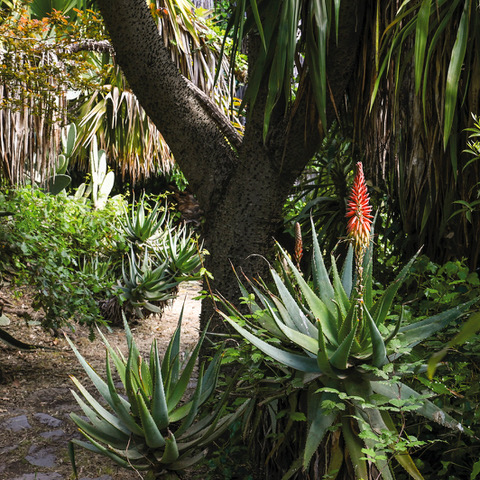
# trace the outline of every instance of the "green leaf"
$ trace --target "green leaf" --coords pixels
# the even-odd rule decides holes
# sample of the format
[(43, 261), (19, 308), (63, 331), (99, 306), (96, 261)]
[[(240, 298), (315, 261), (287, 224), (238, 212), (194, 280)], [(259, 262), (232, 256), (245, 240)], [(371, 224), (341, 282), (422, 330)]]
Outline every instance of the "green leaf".
[(419, 322), (408, 325), (399, 329), (399, 336), (401, 333), (401, 342), (409, 348), (412, 348), (425, 339), (429, 337), (434, 333), (440, 330), (446, 326), (451, 322), (462, 315), (474, 304), (479, 301), (480, 297), (479, 297), (449, 310), (428, 318)]
[(161, 430), (165, 429), (169, 424), (168, 411), (161, 371), (161, 366), (159, 358), (156, 338), (152, 344), (151, 353), (152, 366), (153, 384), (152, 407), (152, 415), (156, 425)]
[(460, 345), (466, 342), (469, 338), (480, 330), (480, 313), (478, 312), (471, 315), (469, 319), (462, 327), (459, 333), (451, 340), (447, 344), (443, 349), (432, 355), (428, 362), (427, 371), (427, 375), (431, 380), (438, 365), (447, 353), (448, 349), (456, 345)]
[(397, 398), (403, 400), (418, 399), (420, 406), (415, 412), (443, 426), (456, 430), (463, 431), (461, 424), (430, 401), (421, 397), (415, 390), (400, 382), (394, 385), (393, 385), (388, 382), (374, 381), (371, 382), (372, 390), (376, 393), (383, 395), (391, 399)]
[(386, 349), (385, 344), (382, 337), (367, 308), (363, 304), (363, 310), (368, 322), (369, 326), (372, 345), (372, 362), (373, 366), (379, 368), (388, 362), (386, 354)]
[(354, 471), (355, 477), (357, 479), (368, 479), (369, 475), (366, 461), (363, 459), (364, 455), (362, 451), (364, 444), (353, 430), (351, 423), (353, 420), (347, 417), (342, 417), (342, 432), (349, 454), (348, 456)]
[(303, 454), (303, 466), (306, 470), (313, 455), (317, 450), (329, 428), (332, 426), (336, 418), (336, 414), (325, 414), (321, 407), (323, 401), (328, 400), (337, 401), (338, 397), (334, 394), (328, 393), (315, 394), (310, 387), (308, 394), (308, 415), (309, 425), (304, 453)]
[(318, 368), (316, 359), (311, 358), (288, 352), (280, 349), (261, 340), (256, 336), (237, 324), (236, 322), (226, 316), (223, 312), (219, 312), (232, 327), (245, 338), (264, 353), (269, 356), (285, 365), (300, 371), (309, 372), (322, 373)]
[(421, 251), (418, 251), (402, 269), (396, 277), (393, 283), (389, 285), (380, 298), (376, 301), (371, 310), (371, 314), (377, 326), (383, 324), (389, 312), (394, 299), (400, 287), (406, 278), (412, 266), (414, 261)]
[(449, 140), (457, 103), (458, 91), (458, 86), (464, 60), (468, 40), (469, 28), (469, 20), (471, 16), (471, 1), (465, 1), (461, 19), (458, 27), (456, 39), (452, 51), (447, 74), (446, 91), (445, 89), (444, 126), (443, 139), (444, 149), (446, 149)]
[(353, 327), (350, 332), (347, 336), (338, 347), (334, 353), (329, 360), (330, 364), (336, 368), (341, 370), (345, 370), (348, 365), (348, 361), (351, 349), (355, 339), (355, 335), (358, 327), (358, 322), (354, 322)]
[(137, 401), (139, 413), (144, 433), (144, 437), (146, 442), (148, 446), (152, 448), (156, 448), (163, 447), (166, 442), (155, 422), (146, 404), (142, 395), (137, 395)]
[(421, 82), (424, 72), (423, 68), (424, 64), (426, 46), (429, 29), (429, 24), (431, 0), (423, 0), (417, 16), (415, 40), (415, 93), (418, 94)]

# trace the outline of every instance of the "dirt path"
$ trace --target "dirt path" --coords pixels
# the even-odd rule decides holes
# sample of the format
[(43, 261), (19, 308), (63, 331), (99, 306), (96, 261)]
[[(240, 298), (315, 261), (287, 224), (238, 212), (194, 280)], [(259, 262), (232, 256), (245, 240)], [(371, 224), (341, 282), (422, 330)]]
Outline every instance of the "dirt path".
[[(56, 340), (47, 334), (38, 326), (26, 326), (21, 312), (30, 309), (26, 297), (14, 299), (4, 288), (0, 295), (9, 302), (11, 312), (5, 310), (12, 323), (3, 329), (24, 342), (53, 346), (56, 350), (40, 350), (32, 352), (24, 352), (13, 349), (0, 342), (0, 365), (5, 375), (0, 385), (0, 480), (66, 480), (72, 478), (72, 469), (67, 451), (68, 441), (74, 436), (80, 436), (68, 414), (73, 411), (81, 413), (70, 391), (73, 385), (68, 375), (75, 375), (86, 387), (91, 384), (70, 348), (63, 338)], [(199, 289), (199, 284), (186, 284), (180, 288), (179, 295), (172, 305), (168, 306), (161, 317), (152, 316), (131, 327), (137, 346), (142, 354), (148, 354), (153, 337), (157, 339), (161, 355), (165, 349), (177, 324), (182, 305), (184, 309), (182, 328), (182, 343), (187, 352), (197, 341), (200, 301), (194, 299)], [(129, 480), (142, 477), (134, 472), (122, 470), (106, 459), (76, 447), (76, 456), (79, 478), (83, 480)], [(105, 351), (98, 337), (93, 343), (88, 340), (88, 330), (83, 327), (67, 333), (82, 354), (100, 374), (104, 374)], [(103, 330), (110, 344), (126, 351), (125, 337), (122, 328), (107, 332)]]

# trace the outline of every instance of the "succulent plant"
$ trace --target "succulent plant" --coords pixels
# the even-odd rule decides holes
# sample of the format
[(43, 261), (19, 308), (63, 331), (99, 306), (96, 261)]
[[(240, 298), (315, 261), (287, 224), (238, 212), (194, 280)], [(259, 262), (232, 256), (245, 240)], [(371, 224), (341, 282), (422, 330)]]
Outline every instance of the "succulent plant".
[(129, 242), (142, 245), (149, 241), (158, 240), (163, 233), (161, 229), (165, 224), (169, 224), (168, 212), (166, 204), (162, 212), (160, 203), (156, 203), (154, 208), (148, 212), (145, 205), (145, 198), (143, 195), (136, 205), (132, 203), (130, 215), (124, 207), (124, 215), (122, 220), (123, 228)]
[(478, 299), (418, 322), (402, 326), (403, 311), (393, 323), (388, 318), (396, 293), (407, 276), (415, 258), (411, 259), (379, 297), (375, 299), (372, 287), (372, 221), (362, 169), (358, 168), (357, 176), (348, 209), (350, 246), (342, 269), (338, 268), (335, 258), (331, 255), (331, 275), (327, 271), (312, 221), (313, 237), (312, 284), (306, 281), (286, 252), (280, 248), (284, 266), (281, 277), (273, 268), (271, 274), (277, 291), (248, 282), (253, 295), (240, 283), (244, 298), (249, 298), (254, 315), (245, 316), (226, 300), (220, 300), (226, 312), (220, 312), (235, 330), (264, 353), (281, 364), (299, 373), (302, 385), (308, 394), (307, 418), (309, 427), (302, 456), (284, 476), (285, 480), (301, 467), (308, 468), (312, 456), (332, 429), (340, 429), (344, 440), (344, 452), (340, 443), (335, 446), (339, 458), (351, 459), (348, 466), (355, 479), (368, 479), (374, 470), (376, 478), (393, 479), (388, 455), (393, 456), (414, 479), (423, 478), (405, 448), (401, 450), (394, 440), (400, 438), (389, 410), (413, 411), (450, 428), (462, 430), (461, 425), (430, 401), (407, 385), (402, 378), (413, 374), (415, 367), (408, 364), (397, 365), (394, 361), (411, 352), (412, 348), (466, 312)]
[[(211, 443), (223, 433), (244, 411), (248, 404), (248, 400), (236, 410), (227, 414), (225, 410), (229, 389), (217, 399), (215, 389), (219, 371), (222, 351), (220, 349), (207, 368), (202, 363), (196, 375), (195, 368), (204, 334), (200, 338), (192, 353), (182, 363), (180, 342), (182, 315), (180, 316), (177, 328), (170, 341), (162, 361), (160, 361), (156, 341), (152, 343), (149, 362), (142, 359), (126, 321), (124, 322), (129, 353), (127, 358), (113, 349), (101, 333), (106, 349), (106, 380), (102, 379), (86, 361), (67, 337), (69, 344), (103, 400), (99, 402), (75, 377), (71, 377), (80, 394), (72, 390), (74, 396), (88, 420), (74, 413), (70, 415), (87, 441), (75, 439), (71, 442), (91, 451), (108, 457), (119, 465), (128, 469), (148, 472), (148, 478), (155, 479), (177, 478), (176, 473), (195, 464), (204, 458)], [(111, 366), (112, 360), (125, 391), (117, 390)], [(196, 382), (194, 393), (187, 400), (183, 397), (192, 381)]]
[(122, 265), (122, 280), (117, 288), (120, 293), (120, 299), (132, 306), (136, 316), (142, 318), (144, 310), (154, 313), (160, 313), (162, 310), (161, 305), (175, 297), (177, 287), (180, 281), (175, 278), (170, 268), (168, 259), (159, 264), (154, 263), (155, 257), (150, 256), (148, 248), (145, 248), (142, 260), (137, 262), (136, 255), (133, 249), (128, 255), (128, 270), (125, 266), (125, 261)]

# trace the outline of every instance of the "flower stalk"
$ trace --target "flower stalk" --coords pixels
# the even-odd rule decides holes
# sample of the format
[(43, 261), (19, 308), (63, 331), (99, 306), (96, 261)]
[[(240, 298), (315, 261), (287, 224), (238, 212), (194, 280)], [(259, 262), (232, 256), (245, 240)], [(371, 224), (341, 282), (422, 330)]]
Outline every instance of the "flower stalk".
[(370, 242), (372, 219), (373, 221), (372, 211), (364, 175), (362, 162), (357, 162), (356, 167), (356, 173), (353, 184), (347, 204), (347, 209), (346, 216), (348, 220), (347, 227), (347, 236), (353, 242), (355, 255), (357, 274), (358, 274), (356, 287), (358, 295), (358, 320), (362, 321), (362, 309), (364, 285), (363, 280), (363, 262), (365, 254)]

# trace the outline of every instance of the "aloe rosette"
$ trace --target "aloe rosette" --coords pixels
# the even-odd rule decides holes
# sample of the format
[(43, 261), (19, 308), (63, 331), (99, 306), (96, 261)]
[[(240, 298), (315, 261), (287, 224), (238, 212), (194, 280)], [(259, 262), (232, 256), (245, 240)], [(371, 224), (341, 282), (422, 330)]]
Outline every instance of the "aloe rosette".
[[(304, 450), (301, 458), (283, 478), (288, 478), (301, 467), (307, 468), (313, 455), (332, 427), (340, 425), (346, 452), (331, 452), (332, 458), (349, 458), (351, 463), (347, 468), (354, 473), (355, 479), (368, 479), (373, 468), (378, 473), (375, 478), (394, 479), (387, 453), (393, 456), (414, 479), (422, 479), (421, 475), (407, 451), (380, 439), (386, 433), (398, 437), (394, 421), (388, 410), (413, 411), (447, 427), (462, 430), (461, 425), (430, 401), (403, 382), (403, 376), (413, 374), (413, 367), (403, 363), (398, 369), (394, 361), (410, 352), (412, 348), (466, 312), (475, 300), (413, 324), (402, 326), (403, 311), (393, 323), (389, 318), (389, 313), (398, 290), (407, 276), (415, 257), (399, 272), (394, 282), (377, 298), (372, 293), (372, 253), (373, 249), (370, 209), (365, 203), (366, 188), (359, 188), (360, 201), (353, 200), (349, 236), (353, 240), (348, 250), (342, 269), (338, 268), (335, 258), (331, 255), (331, 273), (327, 271), (312, 222), (313, 236), (312, 283), (307, 282), (286, 253), (279, 248), (285, 265), (282, 276), (271, 268), (271, 273), (277, 293), (248, 281), (255, 300), (241, 282), (242, 296), (250, 298), (254, 316), (245, 316), (227, 301), (221, 300), (226, 312), (220, 312), (228, 323), (241, 335), (268, 356), (299, 373), (308, 392), (307, 418), (309, 426)], [(371, 457), (368, 453), (379, 449), (385, 453)], [(329, 474), (340, 467), (331, 464)], [(339, 450), (343, 448), (338, 441), (334, 448)]]
[[(103, 400), (99, 403), (75, 376), (70, 377), (81, 395), (72, 390), (74, 396), (88, 420), (72, 412), (70, 416), (87, 441), (72, 439), (73, 443), (94, 452), (108, 457), (122, 467), (140, 471), (148, 471), (148, 478), (177, 478), (176, 473), (195, 464), (204, 458), (211, 443), (227, 429), (246, 409), (248, 401), (244, 403), (235, 411), (226, 414), (225, 408), (229, 392), (228, 388), (220, 398), (215, 398), (215, 388), (220, 367), (221, 349), (206, 368), (200, 365), (198, 377), (194, 370), (204, 336), (203, 334), (190, 356), (181, 362), (180, 336), (182, 315), (162, 360), (160, 361), (156, 341), (152, 343), (149, 362), (143, 361), (126, 321), (124, 322), (129, 353), (127, 358), (111, 347), (106, 339), (100, 332), (106, 347), (106, 380), (102, 379), (86, 361), (67, 337), (69, 344)], [(112, 371), (112, 361), (123, 386), (124, 392), (117, 390)], [(185, 401), (184, 396), (191, 381), (196, 381), (195, 392)]]

